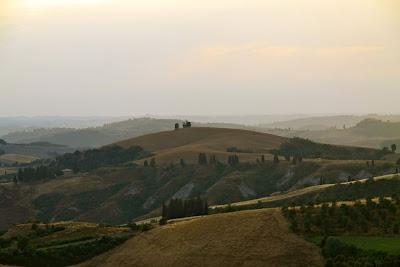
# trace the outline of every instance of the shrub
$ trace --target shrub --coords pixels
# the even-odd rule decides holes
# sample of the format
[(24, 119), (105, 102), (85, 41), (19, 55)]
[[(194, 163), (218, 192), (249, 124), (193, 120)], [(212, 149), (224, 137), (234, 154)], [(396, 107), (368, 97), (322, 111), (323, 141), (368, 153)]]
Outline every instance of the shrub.
[(138, 228), (141, 232), (145, 232), (151, 230), (153, 228), (152, 224), (146, 223), (142, 224), (141, 223), (138, 227)]
[(139, 226), (135, 223), (133, 222), (130, 223), (129, 222), (127, 226), (132, 230), (135, 231), (139, 230)]
[(163, 217), (163, 218), (160, 219), (159, 224), (160, 225), (165, 225), (169, 222), (168, 221), (167, 219)]

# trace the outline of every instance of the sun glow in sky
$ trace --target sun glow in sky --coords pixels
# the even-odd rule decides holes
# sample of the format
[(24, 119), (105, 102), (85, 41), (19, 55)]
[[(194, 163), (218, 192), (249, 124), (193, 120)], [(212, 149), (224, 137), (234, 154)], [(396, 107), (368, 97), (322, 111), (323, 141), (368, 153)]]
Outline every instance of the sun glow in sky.
[[(76, 115), (175, 114), (179, 114), (319, 113), (400, 112), (400, 6), (399, 0), (147, 0), (0, 0), (0, 115)], [(31, 100), (38, 97), (47, 101), (45, 105)], [(20, 103), (18, 110), (14, 108), (16, 102)]]
[(49, 6), (76, 5), (98, 4), (103, 4), (101, 3), (107, 2), (107, 0), (20, 0), (20, 4), (21, 6), (30, 7), (37, 7), (37, 8)]

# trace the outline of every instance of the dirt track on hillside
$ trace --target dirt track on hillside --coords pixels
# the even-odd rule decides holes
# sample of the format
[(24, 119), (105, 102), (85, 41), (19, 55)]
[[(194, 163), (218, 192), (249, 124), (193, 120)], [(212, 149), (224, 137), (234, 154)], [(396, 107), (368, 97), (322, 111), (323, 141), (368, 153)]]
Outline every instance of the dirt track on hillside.
[(96, 266), (103, 267), (128, 267), (133, 266), (150, 267), (188, 266), (192, 267), (217, 266), (244, 266), (248, 267), (267, 266), (323, 266), (323, 262), (319, 252), (319, 248), (305, 241), (298, 236), (290, 232), (286, 221), (278, 210), (272, 209), (265, 209), (213, 215), (180, 222), (161, 227), (139, 235), (127, 241), (124, 245), (79, 266), (92, 267)]

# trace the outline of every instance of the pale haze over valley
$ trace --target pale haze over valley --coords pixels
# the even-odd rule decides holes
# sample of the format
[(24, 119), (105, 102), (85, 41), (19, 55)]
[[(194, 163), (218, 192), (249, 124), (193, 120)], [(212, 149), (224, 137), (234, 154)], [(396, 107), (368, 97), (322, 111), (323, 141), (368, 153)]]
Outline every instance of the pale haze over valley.
[(85, 116), (100, 115), (115, 116), (149, 114), (167, 115), (180, 114), (195, 114), (214, 115), (218, 114), (361, 113), (400, 113), (400, 3), (395, 0), (268, 0), (211, 1), (143, 0), (0, 0), (0, 116), (41, 115)]

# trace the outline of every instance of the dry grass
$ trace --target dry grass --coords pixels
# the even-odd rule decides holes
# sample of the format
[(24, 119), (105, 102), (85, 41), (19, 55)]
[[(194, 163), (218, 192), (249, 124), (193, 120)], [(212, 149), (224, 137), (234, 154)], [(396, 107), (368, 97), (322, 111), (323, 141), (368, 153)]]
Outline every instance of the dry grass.
[(319, 253), (319, 248), (305, 241), (300, 237), (290, 232), (286, 221), (277, 209), (263, 209), (200, 217), (167, 225), (136, 236), (120, 247), (80, 265), (88, 267), (94, 266), (104, 267), (118, 266), (122, 267), (137, 266), (143, 267), (150, 266), (161, 266), (165, 267), (174, 266), (189, 267), (204, 266), (247, 266), (251, 267), (264, 266), (323, 266), (323, 261)]
[(46, 194), (53, 193), (51, 192), (67, 193), (71, 192), (78, 193), (82, 191), (96, 190), (101, 189), (107, 186), (104, 180), (100, 178), (93, 175), (80, 175), (73, 177), (64, 177), (48, 181), (44, 183), (38, 184), (35, 189), (34, 196), (35, 197)]
[(38, 159), (37, 157), (27, 155), (13, 154), (5, 154), (1, 156), (0, 155), (0, 160), (8, 161), (9, 162), (26, 163), (30, 163)]
[(237, 147), (238, 149), (251, 151), (253, 153), (239, 153), (242, 161), (253, 161), (262, 154), (267, 154), (272, 149), (277, 148), (287, 139), (277, 136), (268, 134), (236, 129), (214, 128), (190, 128), (174, 131), (162, 132), (143, 136), (123, 141), (116, 144), (124, 147), (128, 147), (134, 145), (139, 145), (145, 149), (156, 153), (157, 161), (161, 163), (178, 162), (182, 158), (189, 162), (197, 161), (198, 153), (205, 153), (211, 155), (215, 155), (220, 161), (226, 161), (227, 157), (233, 153), (227, 153), (227, 149), (231, 147)]
[(12, 167), (2, 167), (4, 168), (0, 168), (0, 176), (7, 174), (13, 174), (17, 173), (17, 169)]

